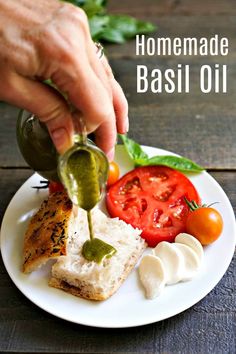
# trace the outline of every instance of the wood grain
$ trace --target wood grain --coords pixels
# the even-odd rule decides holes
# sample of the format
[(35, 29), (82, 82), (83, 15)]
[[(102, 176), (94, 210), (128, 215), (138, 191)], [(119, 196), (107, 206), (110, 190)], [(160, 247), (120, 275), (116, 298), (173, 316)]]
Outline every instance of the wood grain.
[(11, 199), (14, 195), (18, 189), (33, 172), (30, 170), (9, 169), (5, 170), (0, 168), (0, 193), (1, 197), (0, 206), (0, 223), (1, 223), (5, 210)]
[[(202, 61), (191, 65), (191, 92), (188, 94), (162, 94), (158, 95), (149, 93), (139, 94), (136, 93), (136, 67), (135, 63), (145, 63), (150, 70), (157, 67), (163, 70), (168, 67), (174, 67), (175, 63), (170, 60), (166, 61), (162, 60), (157, 65), (155, 60), (144, 61), (139, 61), (120, 59), (118, 63), (113, 61), (113, 66), (117, 75), (118, 80), (123, 86), (129, 101), (130, 136), (134, 137), (138, 142), (146, 145), (150, 145), (170, 150), (195, 160), (207, 168), (219, 168), (232, 169), (236, 168), (236, 116), (235, 118), (236, 104), (235, 100), (236, 88), (235, 81), (231, 80), (229, 83), (229, 94), (204, 94), (200, 92), (199, 86), (199, 72)], [(236, 73), (236, 68), (232, 67), (230, 71), (232, 78)]]
[(16, 123), (19, 110), (18, 108), (14, 107), (0, 101), (0, 117), (1, 121), (0, 138), (0, 167), (12, 167), (27, 166), (22, 157), (19, 151), (16, 140)]
[(201, 0), (197, 1), (187, 0), (158, 0), (158, 4), (156, 0), (145, 0), (145, 5), (143, 0), (135, 0), (135, 7), (133, 0), (120, 1), (122, 2), (112, 1), (109, 2), (109, 10), (114, 13), (124, 13), (128, 14), (132, 16), (147, 17), (149, 18), (155, 16), (159, 17), (167, 15), (182, 16), (195, 16), (204, 15), (209, 17), (214, 16), (222, 15), (236, 14), (236, 8), (234, 0), (206, 0), (208, 1)]

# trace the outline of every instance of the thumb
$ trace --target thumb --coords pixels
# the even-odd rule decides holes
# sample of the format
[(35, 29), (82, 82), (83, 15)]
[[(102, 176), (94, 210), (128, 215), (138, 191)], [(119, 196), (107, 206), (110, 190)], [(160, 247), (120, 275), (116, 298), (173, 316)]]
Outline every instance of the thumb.
[(61, 153), (65, 152), (72, 144), (73, 126), (72, 117), (65, 99), (54, 89), (43, 83), (25, 78), (16, 74), (7, 75), (7, 82), (1, 84), (0, 93), (0, 97), (4, 100), (19, 107), (27, 110), (36, 115), (40, 120), (46, 124), (50, 135), (55, 146), (58, 152)]

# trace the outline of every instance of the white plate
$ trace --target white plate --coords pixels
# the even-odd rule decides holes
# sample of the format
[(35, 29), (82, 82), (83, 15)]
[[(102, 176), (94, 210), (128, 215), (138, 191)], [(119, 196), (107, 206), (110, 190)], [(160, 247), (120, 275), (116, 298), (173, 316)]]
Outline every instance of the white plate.
[[(118, 291), (109, 299), (103, 302), (94, 302), (78, 298), (57, 289), (52, 288), (47, 285), (50, 272), (50, 264), (29, 275), (21, 273), (23, 235), (30, 218), (47, 194), (46, 190), (38, 192), (31, 187), (39, 184), (41, 177), (35, 174), (25, 182), (12, 199), (7, 209), (2, 223), (1, 234), (1, 251), (5, 266), (12, 280), (22, 293), (35, 304), (46, 311), (58, 317), (75, 323), (99, 327), (113, 328), (138, 326), (155, 322), (171, 317), (189, 308), (209, 293), (219, 281), (227, 270), (233, 255), (236, 239), (236, 231), (234, 214), (230, 203), (225, 193), (216, 181), (208, 173), (204, 172), (200, 174), (188, 176), (196, 187), (203, 201), (207, 203), (218, 201), (217, 208), (224, 218), (224, 228), (222, 236), (213, 244), (204, 249), (204, 263), (197, 277), (190, 281), (170, 286), (166, 286), (160, 297), (153, 300), (146, 300), (135, 269)], [(121, 168), (121, 172), (124, 173), (133, 168), (132, 164), (123, 148), (119, 145), (116, 152), (116, 160)], [(170, 153), (166, 151), (150, 147), (144, 147), (145, 151), (151, 156)]]

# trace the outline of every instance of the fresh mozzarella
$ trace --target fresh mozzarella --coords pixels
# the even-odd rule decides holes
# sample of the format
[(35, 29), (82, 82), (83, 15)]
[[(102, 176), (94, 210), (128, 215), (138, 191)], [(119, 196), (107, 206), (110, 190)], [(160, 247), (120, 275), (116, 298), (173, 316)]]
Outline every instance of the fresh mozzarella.
[(179, 250), (182, 255), (182, 258), (184, 262), (184, 269), (182, 273), (182, 276), (181, 281), (185, 281), (190, 280), (194, 277), (199, 269), (201, 262), (200, 258), (198, 256), (189, 246), (180, 243), (176, 243), (172, 245), (178, 250)]
[(140, 279), (145, 289), (146, 295), (147, 298), (152, 299), (158, 296), (159, 296), (165, 285), (166, 281), (165, 270), (162, 262), (161, 259), (153, 255), (145, 255), (142, 259), (139, 266), (139, 273)]
[(175, 245), (168, 242), (164, 241), (158, 244), (153, 251), (154, 255), (158, 257), (162, 260), (166, 274), (166, 284), (174, 284), (178, 282), (182, 279), (184, 268), (184, 260), (182, 255), (178, 249), (173, 246)]
[(153, 250), (153, 255), (148, 255), (144, 256), (140, 263), (139, 272), (140, 279), (146, 291), (146, 297), (152, 299), (159, 295), (163, 289), (165, 285), (175, 284), (180, 281), (184, 281), (191, 280), (197, 273), (200, 267), (203, 257), (203, 248), (199, 241), (189, 234), (182, 233), (175, 237), (175, 243), (169, 243), (165, 241), (159, 243)]
[(175, 239), (175, 243), (179, 243), (184, 244), (188, 246), (196, 253), (200, 260), (202, 260), (203, 256), (203, 248), (200, 242), (194, 237), (189, 234), (185, 233), (181, 233), (177, 235)]

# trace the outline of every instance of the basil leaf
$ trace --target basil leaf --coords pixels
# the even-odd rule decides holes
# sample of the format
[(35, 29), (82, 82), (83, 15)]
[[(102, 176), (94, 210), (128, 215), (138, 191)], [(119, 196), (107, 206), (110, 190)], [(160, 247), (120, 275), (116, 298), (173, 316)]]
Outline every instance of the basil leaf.
[(178, 170), (182, 172), (196, 172), (194, 173), (200, 172), (205, 169), (191, 160), (184, 157), (172, 156), (173, 155), (156, 156), (149, 158), (147, 154), (143, 151), (140, 145), (133, 140), (124, 135), (119, 134), (119, 138), (120, 137), (129, 155), (134, 162), (135, 166), (161, 165), (169, 167)]
[(121, 33), (123, 34), (124, 38), (130, 38), (140, 33), (145, 33), (155, 29), (154, 25), (149, 22), (145, 22), (134, 18), (129, 16), (115, 15), (110, 15), (109, 18), (109, 27), (115, 29)]
[(155, 28), (152, 23), (148, 22), (141, 21), (129, 16), (115, 15), (110, 15), (108, 24), (101, 36), (102, 39), (112, 42), (117, 43), (123, 43), (127, 39), (129, 39), (140, 33), (144, 34), (154, 30)]
[(148, 160), (148, 156), (142, 149), (140, 145), (133, 140), (128, 138), (126, 135), (123, 135), (119, 134), (120, 137), (124, 145), (126, 150), (131, 158), (132, 159), (134, 160), (135, 164), (141, 164)]
[(121, 44), (125, 42), (125, 38), (124, 38), (123, 34), (115, 29), (111, 28), (106, 28), (101, 35), (101, 39), (106, 41), (109, 42), (114, 43)]
[(205, 169), (191, 160), (183, 157), (179, 157), (170, 155), (165, 155), (163, 156), (155, 156), (144, 161), (141, 165), (161, 165), (173, 168), (174, 169), (184, 172), (200, 172), (204, 170)]
[(83, 10), (85, 11), (89, 19), (96, 15), (105, 13), (104, 4), (103, 6), (103, 1), (99, 0), (86, 0), (84, 4), (85, 5), (82, 5)]
[(101, 34), (104, 32), (104, 28), (105, 28), (109, 20), (108, 16), (93, 16), (93, 17), (89, 19), (90, 32), (92, 37), (94, 40), (98, 40), (99, 39)]

